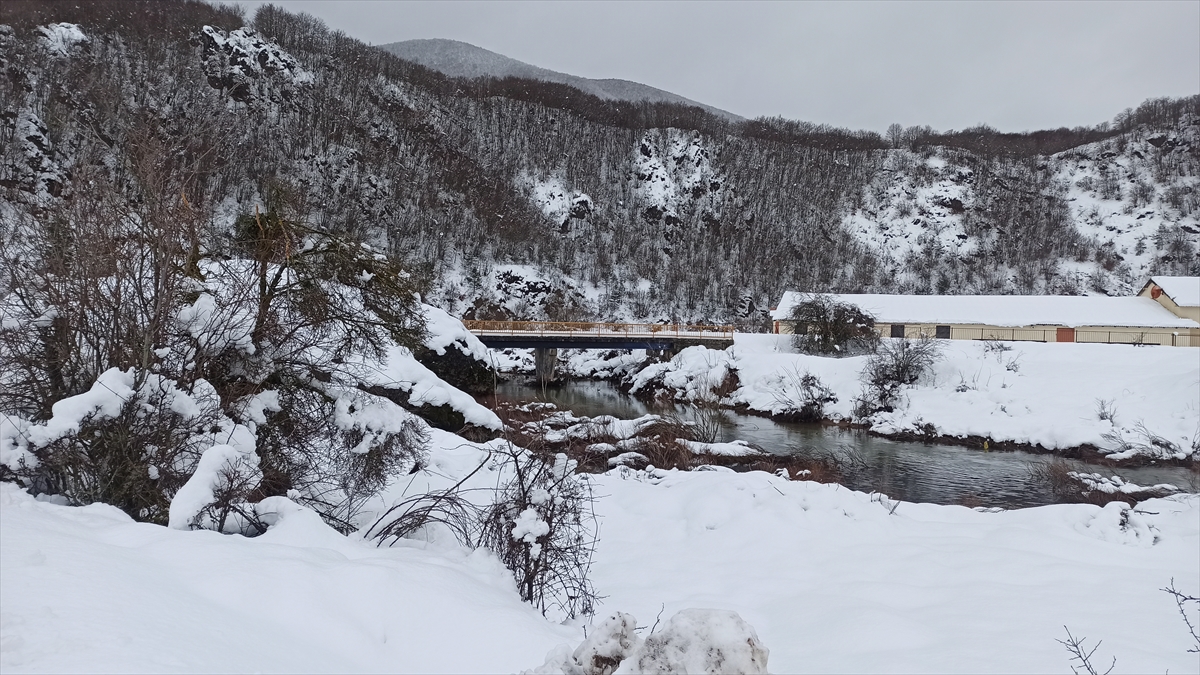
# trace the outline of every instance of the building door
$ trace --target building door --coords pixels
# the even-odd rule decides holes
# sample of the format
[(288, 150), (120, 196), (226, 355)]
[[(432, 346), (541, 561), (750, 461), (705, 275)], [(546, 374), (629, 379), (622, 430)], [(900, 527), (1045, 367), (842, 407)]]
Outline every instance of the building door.
[(935, 327), (935, 337), (938, 339), (951, 339), (951, 326), (947, 325), (939, 325)]
[(1059, 327), (1057, 329), (1056, 342), (1075, 342), (1075, 328), (1067, 328)]
[(905, 337), (905, 324), (891, 324), (890, 331), (890, 337), (895, 338), (901, 338)]

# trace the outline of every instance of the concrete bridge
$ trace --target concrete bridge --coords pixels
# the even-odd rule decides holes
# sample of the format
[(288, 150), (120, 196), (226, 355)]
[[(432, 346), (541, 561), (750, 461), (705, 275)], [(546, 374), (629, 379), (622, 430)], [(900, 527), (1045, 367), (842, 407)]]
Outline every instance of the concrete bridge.
[(644, 349), (665, 354), (674, 353), (689, 346), (702, 345), (715, 349), (723, 349), (733, 345), (733, 326), (693, 326), (677, 324), (574, 322), (535, 321), (531, 322), (467, 320), (463, 324), (489, 348), (533, 348), (535, 352), (535, 363), (538, 376), (544, 380), (551, 379), (558, 348), (594, 349)]

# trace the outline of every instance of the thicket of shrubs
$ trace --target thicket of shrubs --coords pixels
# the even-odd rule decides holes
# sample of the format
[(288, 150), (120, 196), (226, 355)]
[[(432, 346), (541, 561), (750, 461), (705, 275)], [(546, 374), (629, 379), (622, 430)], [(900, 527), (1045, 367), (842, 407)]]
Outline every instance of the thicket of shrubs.
[(415, 347), (424, 340), (425, 320), (405, 272), (386, 256), (359, 241), (311, 227), (280, 187), (260, 212), (242, 215), (231, 234), (211, 228), (210, 214), (191, 206), (188, 193), (199, 189), (184, 170), (155, 173), (165, 157), (146, 149), (146, 171), (121, 186), (103, 175), (91, 176), (93, 189), (4, 225), (0, 248), (6, 274), (0, 282), (3, 318), (0, 334), (0, 409), (6, 420), (5, 441), (21, 450), (2, 471), (38, 492), (55, 492), (79, 504), (99, 501), (116, 505), (137, 519), (166, 524), (170, 500), (192, 474), (206, 448), (228, 444), (253, 452), (261, 480), (241, 486), (242, 500), (292, 494), (344, 531), (352, 529), (356, 509), (396, 470), (419, 462), (426, 438), (423, 423), (394, 402), (361, 390), (363, 364), (380, 361), (391, 346)]
[(853, 304), (840, 301), (828, 294), (806, 294), (793, 307), (789, 316), (792, 329), (792, 345), (799, 351), (813, 354), (847, 356), (874, 352), (879, 345), (879, 336), (876, 330), (874, 316)]
[(899, 402), (902, 389), (915, 384), (931, 373), (934, 365), (941, 357), (941, 346), (938, 341), (926, 335), (916, 339), (902, 338), (882, 341), (876, 353), (868, 358), (860, 375), (863, 386), (861, 395), (855, 403), (855, 417), (864, 418), (878, 412), (891, 412)]

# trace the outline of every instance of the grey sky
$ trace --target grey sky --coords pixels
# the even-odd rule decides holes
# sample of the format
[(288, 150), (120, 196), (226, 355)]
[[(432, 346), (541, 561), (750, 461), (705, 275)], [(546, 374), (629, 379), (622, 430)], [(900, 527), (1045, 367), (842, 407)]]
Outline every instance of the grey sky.
[[(891, 122), (948, 129), (986, 123), (1005, 131), (1095, 124), (1150, 97), (1200, 94), (1200, 2), (800, 2), (386, 2), (382, 0), (275, 0), (275, 5), (312, 14), (354, 37), (375, 44), (418, 38), (455, 38), (540, 67), (586, 77), (631, 79), (748, 117), (768, 115), (881, 131)], [(262, 1), (244, 0), (250, 15)]]

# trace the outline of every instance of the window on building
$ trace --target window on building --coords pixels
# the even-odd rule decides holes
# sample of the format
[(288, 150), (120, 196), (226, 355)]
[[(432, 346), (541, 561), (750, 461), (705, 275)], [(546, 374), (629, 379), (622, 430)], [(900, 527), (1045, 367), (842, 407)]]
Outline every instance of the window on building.
[(951, 327), (948, 325), (939, 325), (935, 327), (935, 337), (938, 339), (951, 339)]
[(892, 324), (890, 330), (890, 337), (895, 338), (901, 338), (905, 337), (905, 324)]

